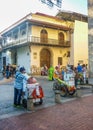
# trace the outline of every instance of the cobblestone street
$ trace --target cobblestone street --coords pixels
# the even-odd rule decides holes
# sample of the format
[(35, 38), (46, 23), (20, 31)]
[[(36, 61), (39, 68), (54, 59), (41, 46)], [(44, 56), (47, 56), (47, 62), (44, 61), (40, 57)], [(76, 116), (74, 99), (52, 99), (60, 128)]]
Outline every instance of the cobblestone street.
[[(81, 86), (81, 98), (78, 98), (76, 95), (72, 96), (61, 97), (61, 103), (59, 104), (55, 103), (55, 95), (53, 89), (53, 81), (48, 81), (47, 76), (44, 77), (40, 76), (36, 76), (37, 81), (41, 84), (44, 91), (44, 95), (43, 104), (34, 106), (34, 110), (32, 111), (28, 111), (27, 109), (23, 108), (20, 109), (16, 108), (13, 107), (13, 89), (14, 91), (13, 85), (14, 81), (13, 79), (5, 80), (7, 79), (0, 80), (1, 81), (0, 84), (0, 130), (92, 130), (93, 128), (93, 122), (92, 124), (93, 118), (93, 108), (93, 103), (92, 105), (93, 99), (92, 87), (87, 85)], [(92, 83), (92, 79), (90, 79), (90, 83)]]
[[(18, 109), (13, 107), (13, 79), (11, 82), (11, 78), (9, 83), (9, 80), (6, 84), (6, 80), (5, 78), (5, 83), (1, 84), (0, 87), (0, 119), (7, 118), (5, 117), (10, 117), (15, 115), (19, 115), (23, 113), (27, 113), (28, 111), (26, 109), (22, 108), (23, 109)], [(53, 89), (53, 81), (48, 81), (47, 77), (38, 76), (36, 77), (38, 81), (42, 86), (44, 91), (45, 96), (43, 100), (43, 104), (41, 105), (39, 105), (35, 106), (35, 111), (39, 110), (40, 109), (45, 108), (56, 105), (55, 100), (55, 95)], [(87, 96), (92, 94), (91, 88), (90, 88), (86, 86), (85, 86), (81, 88), (82, 92), (82, 96)], [(77, 98), (74, 94), (74, 96), (61, 97), (61, 102), (63, 103), (73, 100), (75, 100)]]

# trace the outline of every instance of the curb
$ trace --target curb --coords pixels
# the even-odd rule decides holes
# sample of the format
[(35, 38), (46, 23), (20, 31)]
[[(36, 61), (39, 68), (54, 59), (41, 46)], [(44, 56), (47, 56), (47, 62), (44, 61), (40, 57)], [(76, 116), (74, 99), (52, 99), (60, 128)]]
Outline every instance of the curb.
[(2, 78), (4, 79), (0, 80), (0, 85), (8, 83), (13, 81), (15, 79), (11, 78), (8, 79), (4, 78)]

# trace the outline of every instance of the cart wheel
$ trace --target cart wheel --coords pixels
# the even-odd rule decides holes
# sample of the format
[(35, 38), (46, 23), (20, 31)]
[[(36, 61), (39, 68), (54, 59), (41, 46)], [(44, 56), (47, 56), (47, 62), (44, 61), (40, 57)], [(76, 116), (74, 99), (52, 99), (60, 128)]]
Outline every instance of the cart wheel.
[(88, 81), (88, 77), (86, 80), (86, 84), (90, 83)]
[(43, 103), (43, 99), (41, 97), (40, 100), (39, 104), (41, 105)]
[(55, 81), (53, 84), (53, 90), (59, 90), (60, 88), (60, 84), (59, 83)]
[(75, 90), (71, 90), (73, 91), (68, 91), (69, 95), (75, 95), (73, 94), (77, 91)]
[(23, 107), (26, 108), (27, 108), (27, 100), (25, 99), (23, 99), (22, 102)]
[(65, 97), (67, 96), (67, 90), (66, 86), (62, 86), (60, 90), (60, 96)]

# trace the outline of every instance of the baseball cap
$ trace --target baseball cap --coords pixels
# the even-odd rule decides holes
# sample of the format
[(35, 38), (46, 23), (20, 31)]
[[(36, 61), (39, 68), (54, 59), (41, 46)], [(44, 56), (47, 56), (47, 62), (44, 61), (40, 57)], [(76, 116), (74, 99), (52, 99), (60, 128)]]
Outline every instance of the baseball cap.
[(24, 67), (20, 67), (20, 72), (25, 72), (25, 68)]

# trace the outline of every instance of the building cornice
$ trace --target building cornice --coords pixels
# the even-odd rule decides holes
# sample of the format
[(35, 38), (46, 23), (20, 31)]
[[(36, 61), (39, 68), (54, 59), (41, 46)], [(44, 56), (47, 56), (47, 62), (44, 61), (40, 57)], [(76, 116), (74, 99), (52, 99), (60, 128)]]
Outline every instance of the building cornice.
[(73, 21), (74, 22), (76, 20), (84, 22), (88, 22), (88, 17), (89, 16), (85, 15), (79, 13), (73, 12), (68, 11), (70, 12), (64, 11), (59, 11), (56, 16), (57, 17), (63, 20)]
[(70, 28), (65, 26), (52, 23), (41, 21), (36, 20), (32, 19), (30, 20), (29, 18), (30, 24), (31, 22), (33, 26), (34, 25), (41, 26), (45, 28), (45, 27), (50, 28), (62, 30), (66, 31), (70, 31), (72, 29)]
[[(48, 22), (41, 21), (32, 19), (33, 18), (28, 18), (33, 15), (33, 13), (30, 13), (28, 14), (24, 17), (7, 28), (1, 32), (0, 31), (0, 35), (1, 35), (12, 29), (22, 23), (28, 20), (29, 21), (33, 24), (35, 25), (48, 27), (51, 28), (57, 29), (61, 29), (65, 31), (70, 30), (70, 28), (65, 26), (55, 24)], [(74, 23), (75, 20), (84, 21), (82, 22), (87, 22), (88, 20), (88, 16), (86, 15), (81, 14), (73, 12), (59, 11), (57, 15), (55, 16), (53, 16), (37, 12), (37, 13), (34, 14), (36, 15), (47, 17), (50, 18), (57, 20), (69, 21), (73, 21)]]

